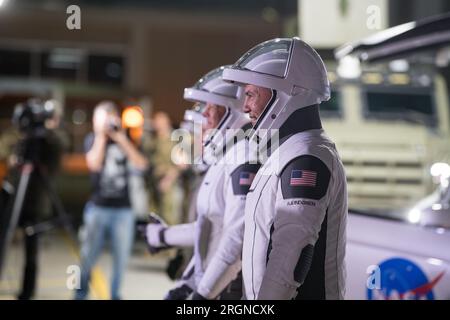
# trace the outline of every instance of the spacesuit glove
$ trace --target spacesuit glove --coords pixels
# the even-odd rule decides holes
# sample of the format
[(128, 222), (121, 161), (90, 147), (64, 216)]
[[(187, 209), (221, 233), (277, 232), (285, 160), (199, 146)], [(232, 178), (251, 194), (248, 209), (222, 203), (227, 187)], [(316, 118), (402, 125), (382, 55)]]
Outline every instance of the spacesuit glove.
[(186, 300), (193, 291), (190, 287), (185, 284), (182, 285), (182, 286), (172, 289), (165, 295), (164, 300)]
[(197, 292), (194, 292), (192, 299), (193, 300), (208, 300), (208, 299)]
[(164, 233), (168, 227), (164, 220), (152, 212), (148, 217), (149, 223), (141, 230), (146, 240), (148, 247), (149, 253), (154, 254), (164, 249), (171, 248), (166, 242), (165, 244)]

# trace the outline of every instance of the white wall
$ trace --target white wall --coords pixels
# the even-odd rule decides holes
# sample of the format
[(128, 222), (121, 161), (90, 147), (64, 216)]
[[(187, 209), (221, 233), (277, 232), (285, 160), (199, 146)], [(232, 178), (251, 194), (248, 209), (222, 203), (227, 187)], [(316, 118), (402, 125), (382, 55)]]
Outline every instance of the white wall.
[[(302, 39), (317, 48), (333, 48), (341, 45), (344, 43), (354, 41), (372, 34), (384, 29), (388, 26), (388, 0), (298, 0), (299, 34)], [(341, 13), (340, 5), (341, 1), (347, 1), (347, 11), (345, 15)]]

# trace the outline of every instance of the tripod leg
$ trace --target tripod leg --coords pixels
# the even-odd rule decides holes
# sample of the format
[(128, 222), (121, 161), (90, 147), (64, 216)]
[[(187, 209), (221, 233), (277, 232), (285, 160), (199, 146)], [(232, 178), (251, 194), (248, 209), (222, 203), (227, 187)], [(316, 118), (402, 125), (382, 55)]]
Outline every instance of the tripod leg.
[(41, 174), (40, 177), (44, 187), (46, 189), (52, 204), (52, 205), (56, 211), (57, 216), (59, 221), (61, 222), (63, 227), (75, 243), (77, 242), (77, 238), (76, 233), (70, 221), (69, 216), (65, 210), (61, 200), (54, 189), (52, 184), (49, 180), (47, 176)]
[(37, 233), (32, 235), (25, 235), (25, 265), (21, 292), (18, 297), (19, 300), (27, 300), (31, 299), (34, 294), (36, 286), (38, 266), (37, 260), (38, 254), (38, 237)]
[(22, 211), (24, 200), (26, 195), (31, 174), (34, 170), (34, 165), (30, 163), (26, 163), (23, 167), (21, 173), (20, 179), (13, 205), (10, 217), (9, 222), (5, 223), (4, 228), (0, 234), (0, 279), (5, 262), (6, 253), (10, 245), (19, 220)]

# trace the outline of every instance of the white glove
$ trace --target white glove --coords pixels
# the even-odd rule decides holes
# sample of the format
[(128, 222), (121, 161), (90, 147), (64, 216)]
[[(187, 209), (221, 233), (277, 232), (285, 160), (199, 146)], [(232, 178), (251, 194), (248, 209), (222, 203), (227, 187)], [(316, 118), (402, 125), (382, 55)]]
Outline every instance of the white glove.
[(167, 244), (163, 243), (161, 238), (161, 234), (166, 228), (167, 227), (161, 224), (151, 223), (146, 226), (146, 236), (147, 244), (152, 248), (160, 248), (167, 247)]

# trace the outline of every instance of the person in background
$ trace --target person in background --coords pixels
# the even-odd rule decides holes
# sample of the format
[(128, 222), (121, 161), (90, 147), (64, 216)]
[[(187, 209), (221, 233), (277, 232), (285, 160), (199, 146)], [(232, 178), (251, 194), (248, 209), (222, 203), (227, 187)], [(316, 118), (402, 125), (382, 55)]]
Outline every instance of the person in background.
[[(68, 135), (61, 126), (63, 114), (63, 110), (60, 104), (53, 100), (42, 101), (38, 99), (32, 99), (24, 104), (19, 104), (16, 108), (15, 112), (26, 105), (37, 107), (41, 106), (52, 111), (50, 117), (43, 122), (43, 126), (39, 132), (39, 148), (33, 152), (32, 160), (34, 168), (31, 174), (19, 219), (19, 227), (25, 229), (45, 220), (53, 214), (49, 193), (43, 185), (44, 178), (52, 185), (61, 167), (62, 154), (68, 149), (70, 144)], [(34, 138), (37, 133), (31, 130), (32, 124), (25, 128), (26, 132), (12, 128), (5, 132), (2, 138), (2, 158), (7, 158), (8, 174), (4, 182), (17, 186), (21, 173), (24, 164), (29, 161), (24, 154), (29, 145), (29, 139)], [(24, 232), (25, 258), (21, 291), (16, 298), (20, 300), (28, 300), (33, 298), (35, 294), (38, 269), (39, 237), (39, 233), (29, 232)]]
[(145, 153), (148, 157), (152, 171), (150, 187), (151, 197), (154, 211), (158, 212), (168, 224), (176, 224), (180, 222), (181, 208), (181, 200), (177, 196), (177, 183), (180, 172), (180, 169), (171, 159), (173, 147), (176, 145), (171, 139), (172, 127), (170, 119), (167, 113), (163, 112), (156, 112), (153, 117), (152, 122), (152, 127), (154, 131), (154, 136), (150, 139), (145, 139), (143, 148)]
[(111, 282), (111, 299), (120, 299), (120, 287), (132, 246), (134, 235), (134, 223), (135, 219), (129, 195), (128, 172), (130, 167), (134, 170), (147, 170), (148, 162), (143, 155), (127, 137), (121, 126), (118, 110), (115, 104), (109, 101), (105, 101), (98, 104), (94, 111), (93, 120), (93, 132), (86, 137), (85, 144), (86, 160), (91, 176), (93, 190), (91, 198), (86, 207), (84, 214), (84, 220), (85, 236), (82, 243), (81, 254), (81, 279), (80, 288), (76, 290), (75, 299), (85, 299), (88, 294), (88, 287), (91, 271), (101, 252), (105, 238), (108, 234), (111, 240), (113, 264), (113, 272)]

